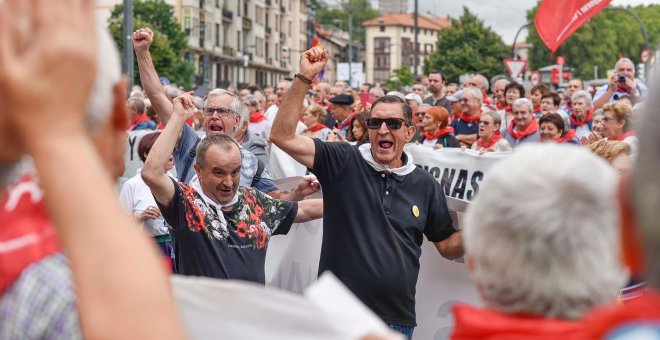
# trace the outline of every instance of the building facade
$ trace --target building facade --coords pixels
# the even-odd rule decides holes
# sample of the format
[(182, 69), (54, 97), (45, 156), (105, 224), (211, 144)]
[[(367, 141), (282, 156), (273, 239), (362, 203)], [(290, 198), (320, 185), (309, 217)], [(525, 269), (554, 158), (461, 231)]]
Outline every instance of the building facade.
[[(308, 48), (308, 11), (307, 0), (166, 0), (165, 2), (174, 7), (175, 17), (188, 36), (188, 50), (185, 57), (195, 66), (195, 85), (205, 85), (211, 88), (232, 86), (241, 87), (255, 84), (260, 86), (275, 85), (282, 79), (291, 77), (299, 54)], [(97, 11), (101, 19), (107, 20), (114, 5), (124, 2), (121, 0), (96, 0)]]
[(409, 0), (379, 0), (379, 12), (383, 15), (393, 13), (407, 13), (409, 8)]
[[(389, 79), (393, 70), (404, 66), (409, 67), (414, 75), (415, 50), (414, 41), (415, 37), (413, 13), (399, 13), (397, 14), (387, 14), (363, 23), (366, 33), (366, 70), (366, 81), (373, 84), (383, 84)], [(418, 14), (418, 63), (417, 74), (422, 74), (422, 67), (426, 59), (434, 52), (436, 48), (439, 31), (451, 26), (451, 20), (444, 18), (436, 18)]]

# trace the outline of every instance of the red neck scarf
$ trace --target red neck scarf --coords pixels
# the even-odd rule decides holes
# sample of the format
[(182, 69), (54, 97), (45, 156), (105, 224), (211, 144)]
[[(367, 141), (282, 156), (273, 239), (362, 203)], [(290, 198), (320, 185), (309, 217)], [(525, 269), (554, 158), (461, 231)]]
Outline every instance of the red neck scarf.
[(657, 322), (660, 318), (660, 309), (657, 308), (660, 303), (660, 292), (651, 289), (638, 298), (626, 302), (622, 305), (618, 304), (599, 308), (594, 312), (587, 316), (585, 326), (589, 334), (588, 338), (593, 339), (605, 338), (607, 334), (624, 325), (642, 321), (645, 322)]
[(452, 307), (454, 316), (454, 327), (450, 339), (526, 339), (530, 338), (543, 339), (586, 339), (583, 328), (581, 323), (532, 315), (503, 313), (492, 309), (483, 309), (463, 304), (458, 304)]
[(55, 228), (48, 215), (42, 198), (43, 194), (36, 180), (30, 175), (26, 175), (8, 189), (7, 193), (0, 199), (2, 206), (0, 210), (0, 220), (2, 224), (0, 228), (0, 243), (14, 246), (0, 253), (0, 296), (19, 278), (23, 270), (33, 264), (59, 251), (59, 247)]
[(515, 139), (520, 139), (530, 135), (538, 131), (539, 127), (537, 120), (533, 117), (531, 121), (528, 125), (525, 129), (525, 130), (521, 132), (517, 130), (515, 122), (513, 119), (508, 127), (508, 131), (511, 136)]
[(130, 127), (128, 128), (132, 130), (137, 124), (138, 124), (149, 120), (148, 115), (147, 117), (146, 113), (142, 113), (130, 122)]
[(493, 134), (488, 140), (484, 141), (480, 138), (476, 141), (477, 145), (482, 148), (488, 149), (494, 145), (496, 143), (503, 138), (499, 130), (496, 130)]
[(533, 108), (533, 112), (536, 113), (541, 112), (541, 108), (540, 105), (535, 105)]
[(620, 135), (615, 139), (618, 141), (622, 141), (626, 138), (630, 137), (631, 136), (635, 136), (635, 132), (633, 131), (629, 131)]
[(575, 116), (574, 112), (571, 113), (570, 118), (571, 124), (576, 128), (586, 124), (592, 120), (593, 118), (594, 107), (591, 107), (588, 112), (586, 116), (582, 121), (577, 121), (577, 119)]
[(569, 142), (572, 140), (576, 139), (576, 134), (574, 129), (569, 129), (564, 135), (559, 138), (555, 139), (555, 142), (560, 143), (564, 143)]
[(250, 115), (250, 123), (258, 123), (267, 119), (267, 117), (261, 112), (258, 111)]
[(313, 126), (307, 129), (307, 130), (311, 132), (315, 132), (321, 130), (325, 128), (327, 128), (327, 126), (323, 124), (319, 123), (318, 123)]
[(505, 109), (506, 113), (508, 114), (512, 114), (512, 106), (506, 106)]
[(342, 122), (337, 122), (337, 128), (341, 130), (342, 129), (348, 126), (353, 118), (356, 114), (357, 113), (353, 113)]
[(473, 116), (469, 116), (464, 112), (461, 114), (460, 119), (468, 123), (478, 123), (479, 120), (481, 115), (481, 110), (477, 115)]
[(443, 129), (441, 129), (437, 132), (433, 134), (428, 132), (425, 132), (424, 135), (426, 140), (433, 140), (438, 138), (446, 134), (451, 133), (452, 133), (453, 135), (454, 131), (453, 127), (446, 127)]
[(490, 106), (491, 104), (489, 97), (485, 94), (483, 94), (482, 97), (482, 103), (487, 106)]
[(502, 110), (506, 109), (506, 103), (503, 103), (499, 101), (496, 101), (495, 106), (497, 110)]

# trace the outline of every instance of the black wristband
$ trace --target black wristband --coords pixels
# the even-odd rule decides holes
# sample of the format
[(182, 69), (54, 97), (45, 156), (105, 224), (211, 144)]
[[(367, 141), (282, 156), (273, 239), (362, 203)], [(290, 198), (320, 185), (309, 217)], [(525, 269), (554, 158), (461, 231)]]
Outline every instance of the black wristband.
[(301, 80), (307, 84), (310, 85), (312, 84), (312, 80), (303, 75), (299, 73), (295, 74), (295, 77)]

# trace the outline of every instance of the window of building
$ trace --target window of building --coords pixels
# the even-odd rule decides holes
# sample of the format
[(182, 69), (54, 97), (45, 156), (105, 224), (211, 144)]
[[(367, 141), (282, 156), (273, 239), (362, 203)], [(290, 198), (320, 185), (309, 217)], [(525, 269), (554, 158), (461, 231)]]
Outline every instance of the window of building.
[(256, 6), (255, 9), (255, 20), (257, 24), (264, 25), (264, 11), (263, 7), (259, 6)]
[(380, 32), (384, 32), (385, 30), (385, 26), (380, 26)]
[(219, 24), (215, 24), (215, 46), (220, 46), (220, 26)]

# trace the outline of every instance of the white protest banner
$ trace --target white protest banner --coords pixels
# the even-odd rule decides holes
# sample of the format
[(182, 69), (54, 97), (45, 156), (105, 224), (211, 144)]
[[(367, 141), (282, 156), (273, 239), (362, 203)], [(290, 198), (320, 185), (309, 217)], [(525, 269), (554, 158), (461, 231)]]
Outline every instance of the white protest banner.
[(475, 197), (479, 190), (479, 186), (483, 181), (485, 172), (497, 162), (508, 157), (511, 153), (488, 153), (480, 154), (472, 150), (463, 150), (459, 148), (447, 148), (436, 150), (427, 146), (408, 143), (403, 149), (412, 156), (414, 163), (418, 166), (431, 173), (436, 180), (442, 185), (446, 196), (460, 199), (470, 201)]

